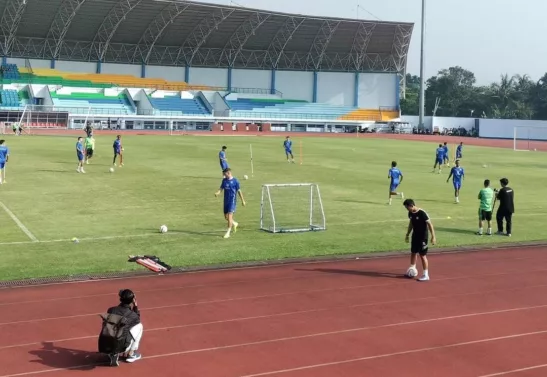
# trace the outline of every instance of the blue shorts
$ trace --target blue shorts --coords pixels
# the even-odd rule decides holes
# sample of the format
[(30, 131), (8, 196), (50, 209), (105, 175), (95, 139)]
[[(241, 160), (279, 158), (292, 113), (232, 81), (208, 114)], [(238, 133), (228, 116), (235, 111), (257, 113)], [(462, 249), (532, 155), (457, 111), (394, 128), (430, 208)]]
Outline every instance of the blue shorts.
[(234, 213), (236, 210), (236, 203), (230, 203), (226, 204), (225, 202), (224, 207), (224, 214)]
[(114, 155), (120, 155), (121, 153), (121, 149), (114, 149)]
[(229, 166), (227, 163), (226, 163), (221, 163), (220, 166), (222, 171), (230, 167)]
[(394, 182), (390, 184), (390, 192), (395, 192), (397, 189), (399, 185), (399, 182)]
[(442, 165), (443, 161), (443, 159), (441, 158), (436, 158), (436, 164), (438, 164)]
[(292, 150), (290, 149), (286, 149), (285, 152), (287, 154), (292, 154)]
[(456, 154), (456, 158), (459, 159), (463, 158), (462, 157), (462, 153), (458, 152)]
[(0, 162), (0, 170), (5, 168), (5, 162)]
[(453, 183), (454, 189), (458, 190), (461, 189), (462, 183), (461, 181), (453, 181)]
[(84, 155), (80, 153), (77, 153), (77, 157), (79, 161), (83, 161), (84, 159)]

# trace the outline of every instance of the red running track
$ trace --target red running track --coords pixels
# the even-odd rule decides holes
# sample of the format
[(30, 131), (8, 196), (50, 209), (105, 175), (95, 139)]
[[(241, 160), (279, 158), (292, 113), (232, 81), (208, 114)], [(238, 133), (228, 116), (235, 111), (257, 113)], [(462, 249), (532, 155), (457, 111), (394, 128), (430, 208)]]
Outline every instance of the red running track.
[[(83, 374), (104, 377), (126, 376), (143, 377), (150, 375), (165, 377), (253, 377), (264, 376), (287, 377), (420, 377), (424, 375), (448, 377), (547, 376), (547, 294), (547, 251), (540, 246), (519, 249), (431, 255), (431, 282), (421, 283), (399, 277), (407, 266), (407, 256), (332, 262), (319, 262), (136, 278), (1, 289), (0, 298), (0, 377), (31, 376), (75, 376)], [(121, 364), (119, 368), (106, 367), (104, 356), (95, 353), (100, 322), (98, 314), (117, 302), (117, 292), (122, 288), (132, 288), (137, 292), (145, 331), (141, 346), (143, 359), (134, 364)]]

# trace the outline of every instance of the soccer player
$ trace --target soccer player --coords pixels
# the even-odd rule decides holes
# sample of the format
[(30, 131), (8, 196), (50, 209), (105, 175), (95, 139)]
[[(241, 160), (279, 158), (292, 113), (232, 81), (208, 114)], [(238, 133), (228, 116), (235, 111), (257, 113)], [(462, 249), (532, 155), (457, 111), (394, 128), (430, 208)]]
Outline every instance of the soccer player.
[(442, 173), (441, 172), (442, 165), (444, 160), (444, 149), (442, 144), (439, 144), (438, 148), (436, 150), (436, 154), (435, 163), (433, 169), (433, 174), (438, 164), (439, 171), (438, 169), (438, 174)]
[(76, 150), (78, 161), (78, 165), (77, 172), (81, 173), (85, 173), (84, 168), (83, 170), (83, 165), (85, 157), (85, 152), (82, 140), (82, 137), (78, 137), (76, 145)]
[(88, 121), (86, 126), (84, 130), (86, 134), (87, 137), (91, 137), (93, 133), (93, 127), (91, 126), (91, 122)]
[[(284, 140), (283, 145), (285, 150), (287, 161), (287, 162), (292, 163), (290, 162), (294, 163), (294, 157), (292, 151), (292, 141), (291, 141), (289, 136), (287, 136), (285, 142)], [(289, 157), (290, 155), (290, 159)]]
[(393, 204), (392, 203), (392, 196), (400, 196), (404, 201), (404, 192), (398, 193), (397, 190), (398, 186), (403, 180), (403, 175), (401, 171), (397, 167), (397, 162), (392, 160), (391, 167), (388, 173), (388, 179), (390, 179), (389, 198), (389, 205)]
[(410, 262), (411, 268), (416, 268), (417, 255), (419, 254), (421, 259), (423, 270), (423, 274), (419, 281), (430, 281), (429, 270), (429, 263), (427, 258), (428, 248), (428, 233), (431, 233), (431, 244), (435, 246), (436, 242), (435, 230), (430, 218), (424, 210), (417, 207), (415, 203), (412, 199), (407, 199), (402, 203), (408, 211), (409, 223), (405, 238), (405, 242), (409, 242), (410, 235), (412, 232), (411, 245), (411, 257)]
[(457, 146), (456, 153), (456, 159), (462, 159), (463, 155), (462, 153), (463, 151), (463, 142), (459, 142), (461, 143)]
[(219, 153), (219, 161), (222, 172), (224, 173), (224, 170), (228, 169), (229, 167), (226, 156), (226, 151), (227, 147), (226, 146), (222, 146), (221, 150)]
[(464, 171), (463, 167), (460, 166), (460, 162), (461, 161), (457, 160), (455, 162), (455, 166), (453, 167), (452, 168), (448, 178), (447, 179), (447, 184), (451, 177), (453, 178), (453, 182), (455, 199), (455, 203), (459, 203), (459, 195), (462, 184), (462, 182), (464, 178)]
[(87, 137), (86, 136), (85, 143), (86, 152), (86, 156), (85, 160), (86, 164), (89, 164), (89, 161), (93, 156), (95, 145), (95, 140), (92, 135)]
[(449, 152), (447, 142), (444, 142), (443, 147), (444, 152), (443, 163), (446, 163), (447, 168), (448, 167), (450, 166), (449, 161)]
[(116, 161), (118, 155), (120, 158), (120, 167), (123, 166), (123, 152), (124, 148), (123, 148), (121, 139), (121, 135), (117, 135), (117, 137), (113, 144), (114, 155), (113, 160), (113, 165), (116, 166)]
[(9, 159), (9, 149), (5, 144), (5, 140), (0, 140), (0, 185), (4, 183), (6, 183), (6, 174), (5, 169)]
[(480, 200), (479, 215), (479, 229), (477, 235), (483, 236), (483, 221), (487, 221), (488, 227), (486, 235), (492, 235), (491, 225), (492, 215), (492, 211), (494, 195), (494, 190), (490, 186), (490, 180), (486, 179), (484, 182), (484, 188), (479, 191), (478, 198)]
[(246, 204), (240, 186), (239, 181), (233, 176), (230, 168), (227, 168), (223, 171), (224, 175), (224, 179), (223, 179), (219, 189), (215, 194), (216, 197), (224, 190), (224, 216), (228, 223), (228, 228), (226, 233), (224, 236), (225, 239), (230, 237), (232, 228), (236, 232), (239, 224), (233, 218), (236, 208), (237, 196), (239, 196), (244, 207)]

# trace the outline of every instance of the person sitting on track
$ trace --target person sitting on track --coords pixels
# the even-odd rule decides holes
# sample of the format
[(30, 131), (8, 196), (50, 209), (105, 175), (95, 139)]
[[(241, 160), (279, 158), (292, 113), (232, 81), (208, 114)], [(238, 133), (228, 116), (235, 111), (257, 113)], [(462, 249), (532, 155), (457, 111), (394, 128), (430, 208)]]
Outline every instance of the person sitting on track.
[(126, 324), (124, 327), (124, 335), (125, 343), (120, 345), (119, 349), (124, 349), (123, 353), (109, 355), (111, 366), (118, 366), (120, 357), (125, 358), (125, 362), (132, 363), (138, 360), (142, 357), (138, 351), (140, 343), (144, 330), (140, 318), (140, 312), (138, 308), (136, 296), (130, 289), (124, 289), (119, 292), (119, 296), (120, 304), (108, 309), (107, 313), (118, 315), (124, 317)]

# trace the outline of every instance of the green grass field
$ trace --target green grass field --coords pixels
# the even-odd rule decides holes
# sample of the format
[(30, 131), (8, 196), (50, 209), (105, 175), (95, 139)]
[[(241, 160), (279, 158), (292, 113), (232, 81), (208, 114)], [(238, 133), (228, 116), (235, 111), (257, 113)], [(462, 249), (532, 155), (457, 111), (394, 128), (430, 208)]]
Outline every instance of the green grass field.
[[(11, 158), (7, 173), (7, 184), (0, 186), (0, 200), (39, 241), (33, 242), (4, 209), (0, 207), (0, 280), (134, 270), (142, 267), (126, 262), (129, 254), (155, 254), (175, 267), (336, 254), (346, 254), (405, 249), (404, 236), (407, 223), (406, 211), (397, 198), (387, 207), (387, 173), (391, 160), (396, 159), (405, 176), (401, 190), (429, 213), (437, 229), (438, 247), (507, 242), (507, 237), (476, 237), (477, 224), (478, 192), (485, 178), (490, 178), (496, 186), (501, 176), (508, 176), (516, 194), (516, 211), (512, 241), (530, 241), (545, 238), (543, 227), (538, 225), (547, 211), (539, 189), (547, 186), (547, 177), (544, 173), (544, 155), (539, 153), (516, 153), (510, 150), (466, 146), (464, 151), (466, 176), (459, 205), (454, 204), (452, 185), (446, 182), (448, 167), (439, 175), (431, 173), (435, 144), (377, 139), (303, 138), (304, 165), (285, 163), (282, 138), (236, 137), (184, 137), (124, 136), (125, 166), (110, 174), (112, 136), (97, 137), (96, 156), (83, 175), (76, 172), (75, 137), (7, 137)], [(273, 235), (259, 230), (261, 184), (266, 183), (310, 182), (320, 184), (328, 229), (323, 232)], [(248, 207), (238, 206), (236, 217), (240, 224), (240, 230), (228, 240), (222, 238), (225, 228), (222, 210), (222, 199), (213, 197), (222, 179), (216, 154), (223, 143), (228, 146), (228, 159), (236, 177), (240, 178)], [(253, 146), (255, 175), (247, 181), (243, 180), (244, 173), (250, 175), (249, 143)], [(162, 236), (157, 230), (162, 223), (168, 225), (170, 231)], [(295, 206), (295, 216), (301, 215), (307, 208)], [(81, 240), (78, 244), (71, 242), (73, 236)]]

